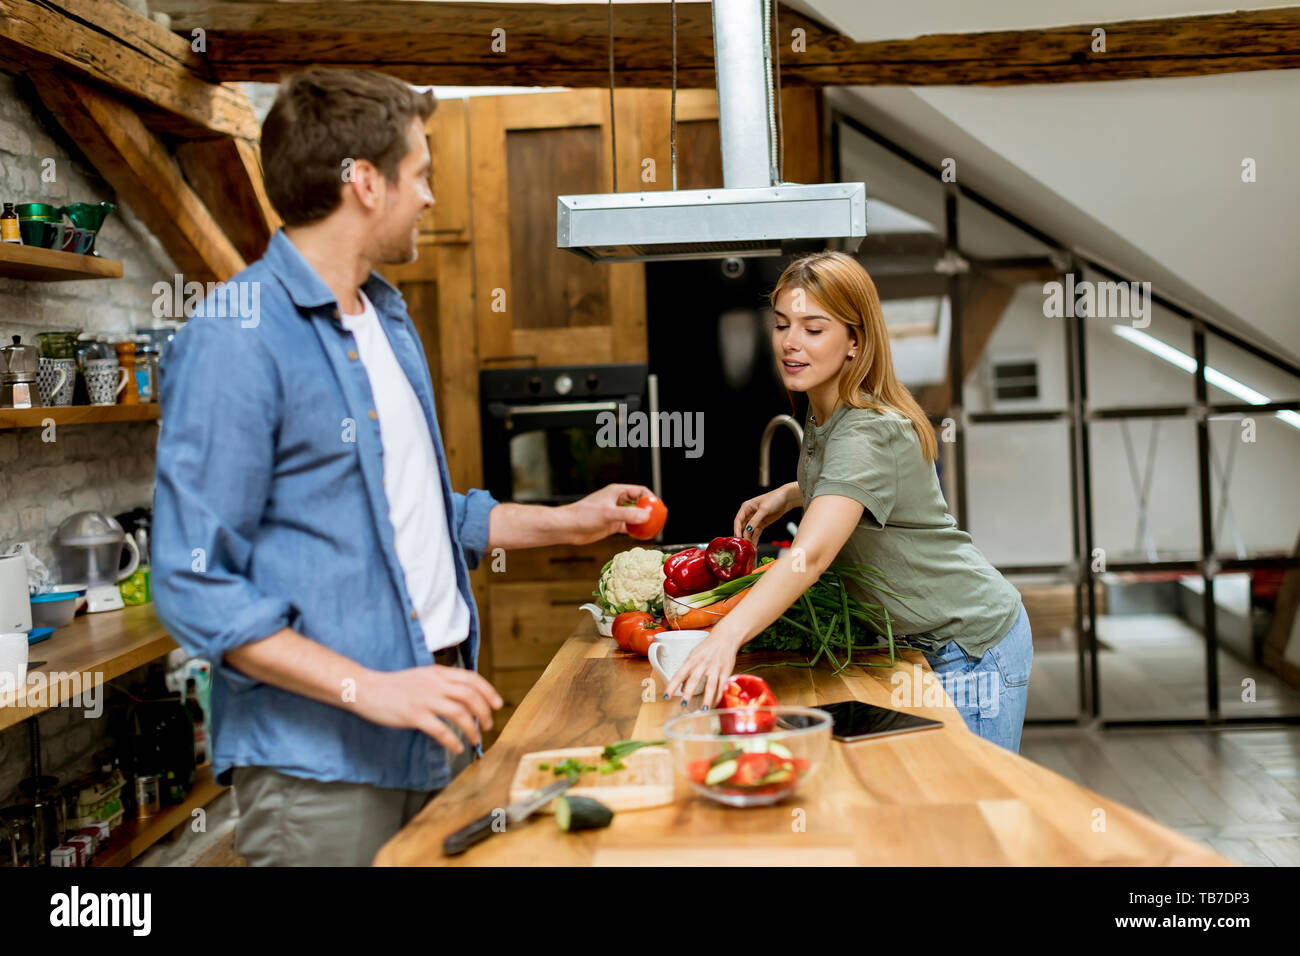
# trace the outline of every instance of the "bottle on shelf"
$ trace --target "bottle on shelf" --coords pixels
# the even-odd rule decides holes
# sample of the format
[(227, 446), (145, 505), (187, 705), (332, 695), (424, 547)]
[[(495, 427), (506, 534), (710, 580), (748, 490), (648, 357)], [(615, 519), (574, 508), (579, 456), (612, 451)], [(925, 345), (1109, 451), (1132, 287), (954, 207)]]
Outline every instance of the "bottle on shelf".
[(22, 242), (19, 224), (19, 218), (12, 202), (4, 202), (3, 210), (0, 214), (0, 241), (21, 244)]
[(195, 761), (196, 766), (200, 766), (207, 762), (207, 733), (205, 715), (198, 696), (197, 681), (193, 676), (186, 679), (186, 708), (194, 725), (194, 739)]
[(137, 727), (137, 737), (134, 743), (137, 773), (155, 777), (161, 806), (166, 806), (183, 801), (195, 777), (195, 732), (191, 716), (181, 698), (167, 687), (165, 667), (161, 660), (150, 664), (148, 682), (138, 695), (140, 699), (134, 707)]

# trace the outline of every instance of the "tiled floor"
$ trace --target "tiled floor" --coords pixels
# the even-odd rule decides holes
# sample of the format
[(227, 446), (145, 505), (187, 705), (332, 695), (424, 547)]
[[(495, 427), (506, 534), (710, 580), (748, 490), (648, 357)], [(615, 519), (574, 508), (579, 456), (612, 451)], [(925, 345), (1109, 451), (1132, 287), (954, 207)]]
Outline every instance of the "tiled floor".
[(1211, 731), (1158, 730), (1144, 731), (1116, 730), (1097, 732), (1084, 730), (1026, 727), (1020, 754), (1109, 798), (1122, 802), (1248, 866), (1300, 866), (1300, 728)]
[[(1098, 617), (1098, 634), (1103, 646), (1099, 659), (1102, 717), (1115, 720), (1206, 717), (1203, 635), (1181, 618), (1165, 613)], [(1261, 665), (1252, 664), (1221, 648), (1217, 654), (1221, 710), (1224, 717), (1300, 715), (1300, 690), (1290, 687)], [(1027, 716), (1028, 720), (1078, 716), (1078, 656), (1069, 637), (1063, 640), (1046, 640), (1035, 652)]]

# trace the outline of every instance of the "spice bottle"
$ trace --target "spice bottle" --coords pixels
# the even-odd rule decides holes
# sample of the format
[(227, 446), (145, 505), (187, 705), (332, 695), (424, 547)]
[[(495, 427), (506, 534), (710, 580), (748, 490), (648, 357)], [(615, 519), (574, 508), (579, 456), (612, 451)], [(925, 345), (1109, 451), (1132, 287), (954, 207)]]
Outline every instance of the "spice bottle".
[(115, 347), (119, 366), (127, 371), (126, 385), (119, 403), (126, 405), (137, 405), (141, 402), (137, 378), (135, 372), (136, 347), (134, 342), (123, 341), (116, 343)]
[(22, 244), (19, 226), (19, 218), (14, 208), (14, 204), (6, 201), (3, 205), (3, 210), (0, 214), (0, 241)]

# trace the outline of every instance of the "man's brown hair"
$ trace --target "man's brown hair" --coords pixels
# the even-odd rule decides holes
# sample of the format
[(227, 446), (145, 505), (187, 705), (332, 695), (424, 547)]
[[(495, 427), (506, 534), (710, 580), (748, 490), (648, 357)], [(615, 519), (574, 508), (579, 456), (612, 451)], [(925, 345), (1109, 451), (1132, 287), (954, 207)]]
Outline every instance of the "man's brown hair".
[(346, 162), (364, 159), (374, 164), (391, 184), (397, 182), (399, 166), (407, 150), (407, 132), (412, 119), (427, 121), (437, 104), (431, 92), (418, 92), (400, 79), (370, 71), (313, 67), (293, 74), (284, 81), (262, 126), (261, 149), (266, 189), (271, 202), (287, 226), (303, 225), (323, 218), (339, 206)]

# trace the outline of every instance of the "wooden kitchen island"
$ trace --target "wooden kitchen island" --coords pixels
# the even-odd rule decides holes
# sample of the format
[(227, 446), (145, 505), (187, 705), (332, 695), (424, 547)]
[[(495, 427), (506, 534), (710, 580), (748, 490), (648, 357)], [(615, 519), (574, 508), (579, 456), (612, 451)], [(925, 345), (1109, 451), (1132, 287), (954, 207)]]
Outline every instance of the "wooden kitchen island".
[[(608, 744), (621, 739), (659, 739), (664, 721), (681, 712), (680, 700), (643, 702), (643, 680), (654, 677), (646, 660), (617, 650), (613, 640), (597, 637), (593, 623), (584, 620), (519, 706), (495, 744), (378, 853), (376, 865), (1177, 865), (1232, 865), (1229, 860), (1145, 816), (973, 735), (944, 695), (944, 706), (898, 708), (944, 721), (944, 728), (849, 744), (832, 741), (823, 767), (795, 795), (772, 807), (731, 809), (696, 796), (680, 777), (673, 805), (619, 813), (609, 828), (565, 835), (548, 815), (539, 815), (450, 859), (441, 855), (442, 838), (471, 820), (504, 805), (520, 756), (545, 749)], [(893, 668), (856, 666), (836, 677), (826, 668), (771, 667), (758, 670), (783, 704), (814, 705), (852, 698), (891, 707), (891, 675), (901, 670), (938, 685), (920, 653), (911, 652)], [(766, 658), (742, 655), (739, 670)]]

